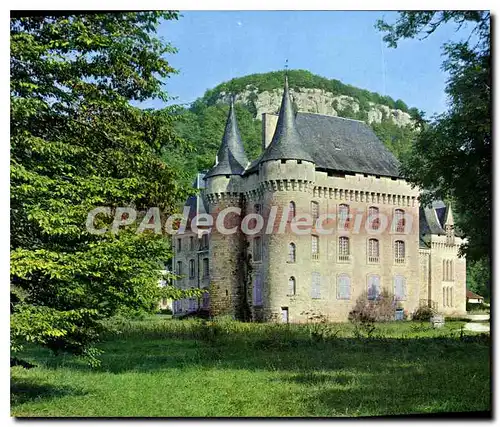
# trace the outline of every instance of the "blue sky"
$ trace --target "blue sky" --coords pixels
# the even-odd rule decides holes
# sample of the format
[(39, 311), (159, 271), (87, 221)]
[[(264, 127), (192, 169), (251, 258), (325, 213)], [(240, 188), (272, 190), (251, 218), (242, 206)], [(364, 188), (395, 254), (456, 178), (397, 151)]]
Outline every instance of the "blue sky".
[[(444, 89), (447, 75), (441, 70), (443, 42), (455, 40), (469, 34), (464, 31), (457, 33), (452, 25), (445, 25), (424, 41), (409, 40), (401, 41), (397, 49), (387, 48), (381, 41), (381, 35), (374, 27), (376, 20), (383, 17), (391, 21), (397, 16), (395, 12), (311, 11), (188, 11), (177, 21), (167, 21), (159, 27), (159, 35), (178, 49), (178, 53), (169, 56), (169, 62), (180, 72), (167, 80), (165, 87), (170, 96), (176, 97), (175, 103), (190, 103), (218, 84), (236, 77), (282, 69), (287, 58), (291, 69), (306, 69), (316, 74), (403, 100), (411, 107), (416, 107), (425, 111), (427, 116), (441, 112), (447, 107)], [(144, 106), (161, 107), (160, 101), (152, 101)]]

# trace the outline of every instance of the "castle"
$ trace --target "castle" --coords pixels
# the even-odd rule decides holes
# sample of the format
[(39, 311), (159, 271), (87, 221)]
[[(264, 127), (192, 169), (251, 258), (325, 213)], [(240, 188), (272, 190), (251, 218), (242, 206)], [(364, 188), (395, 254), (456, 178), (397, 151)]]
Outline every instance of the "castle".
[[(215, 164), (208, 172), (198, 175), (195, 184), (200, 194), (189, 198), (186, 205), (190, 210), (186, 232), (173, 237), (175, 271), (179, 276), (174, 285), (183, 288), (200, 288), (209, 290), (200, 300), (193, 298), (175, 301), (173, 306), (174, 316), (204, 308), (214, 315), (229, 314), (239, 319), (262, 321), (305, 322), (317, 316), (333, 321), (345, 321), (359, 297), (375, 299), (385, 287), (395, 296), (395, 316), (413, 313), (420, 305), (430, 306), (446, 315), (465, 314), (466, 272), (465, 257), (458, 257), (458, 248), (464, 240), (455, 228), (451, 206), (438, 202), (428, 207), (419, 206), (419, 188), (413, 188), (400, 175), (398, 162), (365, 122), (311, 113), (294, 112), (286, 78), (279, 115), (263, 114), (262, 154), (256, 161), (249, 162), (244, 151), (232, 102)], [(311, 226), (304, 231), (299, 224)]]

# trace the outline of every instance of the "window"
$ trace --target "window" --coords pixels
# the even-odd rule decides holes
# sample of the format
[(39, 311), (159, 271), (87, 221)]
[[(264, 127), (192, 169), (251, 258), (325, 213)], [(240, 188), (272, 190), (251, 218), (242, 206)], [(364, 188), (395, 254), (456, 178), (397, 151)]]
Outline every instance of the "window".
[(311, 203), (311, 214), (313, 223), (313, 227), (315, 225), (317, 220), (319, 216), (319, 205), (317, 202), (313, 201)]
[(192, 236), (190, 236), (189, 240), (190, 244), (189, 245), (190, 251), (194, 251), (195, 247), (194, 246), (194, 237)]
[(339, 237), (338, 250), (338, 259), (341, 261), (348, 261), (349, 259), (350, 252), (349, 243), (349, 238), (344, 236), (340, 236), (342, 237)]
[(338, 218), (338, 225), (340, 229), (348, 229), (349, 227), (349, 219), (350, 221), (349, 214), (349, 206), (345, 204), (341, 204), (339, 205)]
[(208, 309), (209, 308), (210, 296), (209, 292), (207, 291), (203, 293), (202, 304), (202, 306), (204, 309)]
[(319, 258), (319, 237), (315, 235), (312, 235), (312, 259), (314, 260), (318, 260)]
[(203, 261), (203, 278), (205, 278), (209, 276), (209, 260), (208, 258), (204, 258)]
[(397, 301), (401, 301), (406, 299), (406, 281), (404, 277), (399, 275), (398, 275), (394, 277), (394, 292), (395, 300)]
[(179, 238), (177, 240), (177, 252), (181, 252), (182, 248), (182, 240), (183, 239)]
[(443, 307), (453, 307), (453, 287), (451, 286), (444, 286), (443, 289)]
[(445, 226), (446, 236), (446, 240), (448, 245), (454, 245), (454, 236), (455, 238), (454, 231), (454, 226), (452, 225), (447, 225)]
[(337, 277), (337, 299), (345, 300), (349, 300), (351, 296), (350, 279), (348, 275), (346, 274), (342, 274)]
[(262, 259), (262, 242), (261, 237), (255, 237), (253, 240), (253, 260), (256, 261), (261, 261)]
[(254, 207), (255, 213), (257, 214), (261, 214), (261, 205), (259, 204), (255, 204)]
[(404, 241), (398, 240), (394, 242), (394, 252), (395, 262), (398, 263), (404, 263), (405, 261), (405, 245)]
[(288, 256), (288, 262), (291, 263), (295, 263), (296, 261), (296, 246), (294, 243), (290, 243), (289, 245)]
[(380, 294), (380, 277), (377, 275), (369, 275), (367, 279), (367, 289), (368, 299), (370, 300), (374, 300), (378, 298)]
[(395, 221), (394, 219), (395, 225), (395, 231), (398, 233), (404, 233), (405, 231), (405, 220), (404, 216), (405, 214), (404, 210), (398, 209), (396, 209), (395, 212)]
[(256, 274), (255, 279), (254, 277), (253, 296), (254, 305), (262, 305), (262, 282), (260, 274)]
[(191, 311), (197, 310), (196, 309), (196, 302), (194, 298), (189, 298), (188, 303), (188, 310)]
[(320, 277), (320, 273), (316, 272), (312, 272), (312, 281), (311, 296), (313, 299), (317, 299), (321, 298), (320, 287), (320, 283), (321, 279)]
[(443, 281), (454, 281), (454, 269), (453, 260), (443, 260)]
[(208, 234), (202, 234), (201, 241), (201, 249), (208, 249), (209, 244), (208, 241)]
[(178, 261), (177, 263), (177, 267), (176, 274), (178, 275), (182, 275), (183, 271), (182, 273), (182, 261)]
[(194, 278), (195, 276), (195, 263), (194, 259), (190, 259), (192, 260), (189, 260), (189, 276), (190, 278)]
[(368, 242), (368, 259), (369, 263), (378, 263), (379, 261), (379, 241), (376, 239), (369, 239)]
[(288, 295), (290, 296), (292, 296), (296, 295), (296, 280), (293, 276), (289, 278), (288, 283), (289, 288)]
[(291, 200), (289, 204), (288, 217), (288, 222), (290, 222), (295, 218), (296, 214), (296, 207), (294, 202), (292, 201)]
[(380, 210), (376, 207), (369, 207), (369, 216), (368, 214), (369, 228), (371, 230), (378, 230), (380, 226), (379, 211)]

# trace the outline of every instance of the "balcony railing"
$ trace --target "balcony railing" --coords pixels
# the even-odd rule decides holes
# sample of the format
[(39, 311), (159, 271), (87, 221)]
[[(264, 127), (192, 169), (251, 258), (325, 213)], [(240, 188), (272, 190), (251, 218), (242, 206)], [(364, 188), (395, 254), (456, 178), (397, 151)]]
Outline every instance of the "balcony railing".
[(369, 256), (368, 258), (368, 262), (371, 263), (379, 263), (379, 257), (377, 256)]
[(350, 255), (343, 254), (339, 254), (338, 257), (338, 261), (341, 262), (349, 262), (350, 260)]
[(312, 259), (317, 261), (318, 259), (319, 261), (319, 253), (312, 253)]
[(398, 264), (404, 264), (406, 259), (404, 258), (395, 258), (395, 263)]

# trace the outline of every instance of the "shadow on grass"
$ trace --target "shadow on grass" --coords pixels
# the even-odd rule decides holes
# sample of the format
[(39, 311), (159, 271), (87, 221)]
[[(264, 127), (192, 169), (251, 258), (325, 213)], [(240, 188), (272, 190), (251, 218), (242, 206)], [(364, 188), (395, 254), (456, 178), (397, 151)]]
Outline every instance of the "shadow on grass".
[(30, 380), (12, 378), (10, 390), (11, 398), (11, 404), (13, 407), (24, 403), (52, 399), (70, 395), (84, 395), (87, 393), (68, 387), (58, 387), (51, 384), (35, 382)]
[[(490, 369), (489, 365), (490, 339), (486, 336), (422, 338), (341, 338), (337, 337), (317, 339), (304, 334), (285, 331), (282, 336), (274, 329), (270, 333), (252, 334), (233, 332), (215, 335), (151, 337), (129, 335), (127, 339), (117, 338), (103, 343), (102, 366), (96, 370), (117, 374), (129, 372), (156, 372), (174, 369), (188, 369), (215, 370), (216, 375), (223, 377), (225, 371), (236, 370), (265, 373), (265, 381), (284, 384), (283, 390), (291, 389), (299, 393), (303, 416), (381, 415), (486, 410), (490, 409)], [(73, 370), (97, 371), (72, 358), (51, 357), (46, 353), (32, 353), (35, 361), (51, 369), (63, 366)], [(24, 393), (29, 400), (41, 395), (48, 398), (73, 391), (49, 388), (30, 391)], [(283, 400), (290, 399), (290, 395), (282, 395)]]

